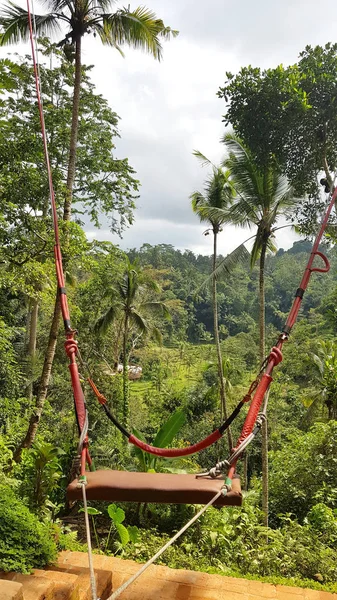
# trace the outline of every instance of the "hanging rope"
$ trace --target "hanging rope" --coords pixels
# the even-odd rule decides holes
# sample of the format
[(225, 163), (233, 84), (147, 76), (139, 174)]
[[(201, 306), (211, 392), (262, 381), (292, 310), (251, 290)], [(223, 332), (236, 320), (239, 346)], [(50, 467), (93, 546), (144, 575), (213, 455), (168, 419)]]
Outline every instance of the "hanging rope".
[(102, 406), (106, 415), (109, 419), (116, 427), (128, 440), (132, 444), (138, 447), (144, 451), (151, 454), (167, 458), (173, 458), (191, 455), (205, 449), (213, 444), (221, 438), (230, 425), (240, 412), (245, 403), (250, 402), (252, 395), (258, 386), (263, 371), (268, 361), (268, 356), (263, 362), (256, 378), (252, 383), (247, 393), (234, 409), (229, 417), (215, 430), (208, 436), (199, 442), (184, 448), (161, 448), (155, 447), (141, 440), (134, 435), (129, 433), (126, 429), (109, 410), (106, 397), (100, 392), (92, 379), (88, 368), (79, 354), (79, 359), (82, 365), (89, 373), (87, 380), (98, 401)]
[(150, 559), (128, 580), (117, 589), (107, 600), (114, 600), (132, 584), (139, 577), (176, 541), (196, 520), (200, 518), (203, 513), (211, 506), (214, 504), (219, 497), (227, 492), (226, 488), (223, 488), (212, 498), (210, 502), (206, 505), (182, 528)]
[[(31, 12), (30, 0), (27, 0), (27, 12), (30, 40), (34, 72), (36, 91), (44, 153), (47, 171), (53, 225), (55, 242), (54, 245), (54, 255), (59, 299), (66, 335), (65, 350), (69, 359), (70, 363), (69, 367), (70, 371), (75, 404), (75, 408), (79, 430), (81, 432), (84, 426), (86, 417), (86, 411), (83, 391), (81, 387), (76, 359), (77, 347), (77, 343), (74, 338), (75, 332), (71, 326), (69, 310), (65, 286), (65, 279), (63, 270), (56, 203), (48, 145), (45, 123), (41, 90), (41, 86), (36, 47), (37, 49), (37, 40), (32, 29), (36, 30), (34, 13)], [(90, 457), (87, 450), (87, 459), (90, 464)]]
[[(245, 403), (251, 401), (250, 407), (247, 414), (240, 437), (234, 450), (241, 448), (242, 442), (252, 434), (263, 400), (269, 389), (272, 379), (273, 368), (283, 360), (282, 351), (283, 343), (288, 340), (292, 328), (297, 319), (303, 297), (313, 272), (327, 273), (330, 267), (327, 257), (318, 250), (321, 241), (337, 196), (337, 187), (331, 195), (330, 200), (323, 217), (321, 225), (314, 242), (310, 256), (299, 287), (296, 292), (294, 301), (288, 317), (277, 342), (264, 361), (257, 377), (251, 385), (247, 393), (234, 410), (230, 417), (222, 425), (203, 440), (186, 448), (158, 448), (146, 443), (127, 431), (111, 413), (106, 405), (106, 399), (100, 392), (89, 376), (88, 381), (98, 400), (102, 405), (108, 417), (128, 440), (132, 444), (146, 452), (155, 455), (170, 458), (189, 455), (201, 451), (219, 440), (232, 421), (237, 415)], [(313, 262), (316, 257), (323, 259), (324, 267), (313, 267)], [(236, 460), (227, 476), (231, 479), (235, 471)]]
[(88, 551), (88, 556), (90, 579), (91, 590), (92, 596), (92, 600), (99, 600), (97, 597), (96, 580), (94, 571), (92, 551), (90, 527), (88, 511), (85, 486), (86, 488), (86, 483), (83, 481), (78, 484), (82, 489), (82, 494), (83, 500), (85, 521), (86, 531), (86, 535)]

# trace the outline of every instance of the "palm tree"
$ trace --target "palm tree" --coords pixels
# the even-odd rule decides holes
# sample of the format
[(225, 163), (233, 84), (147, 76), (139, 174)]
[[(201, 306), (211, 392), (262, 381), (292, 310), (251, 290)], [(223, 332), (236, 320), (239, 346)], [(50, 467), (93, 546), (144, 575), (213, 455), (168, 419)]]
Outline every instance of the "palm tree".
[(328, 412), (328, 420), (337, 420), (337, 345), (335, 341), (328, 340), (319, 342), (317, 354), (313, 354), (313, 362), (315, 366), (315, 372), (314, 389), (311, 398), (306, 398), (305, 405), (310, 408), (310, 414), (318, 406), (324, 406)]
[[(294, 206), (296, 201), (293, 196), (293, 191), (286, 178), (280, 174), (275, 164), (269, 164), (262, 170), (258, 168), (251, 153), (237, 136), (228, 134), (223, 138), (230, 155), (223, 164), (230, 170), (230, 176), (236, 192), (236, 199), (228, 212), (228, 222), (245, 227), (257, 227), (251, 255), (251, 268), (259, 261), (259, 308), (260, 360), (263, 361), (265, 356), (265, 260), (268, 252), (275, 252), (275, 233), (278, 228), (276, 224), (280, 216), (288, 214)], [(267, 422), (264, 421), (262, 429), (262, 471), (263, 483), (262, 506), (265, 517), (265, 524), (268, 525), (268, 433)]]
[(148, 300), (149, 294), (157, 293), (161, 290), (158, 285), (152, 278), (148, 277), (146, 272), (141, 271), (137, 262), (132, 263), (127, 257), (125, 270), (122, 280), (108, 292), (111, 304), (107, 311), (97, 320), (95, 328), (99, 333), (105, 333), (111, 324), (122, 316), (122, 334), (123, 340), (122, 347), (123, 369), (123, 415), (124, 423), (127, 424), (129, 419), (129, 402), (128, 365), (130, 353), (129, 345), (132, 333), (136, 333), (136, 340), (147, 335), (152, 335), (158, 341), (162, 340), (160, 332), (151, 322), (150, 316), (157, 315), (169, 318), (169, 312), (164, 302)]
[[(194, 155), (201, 161), (203, 165), (211, 165), (213, 173), (207, 180), (205, 186), (204, 193), (197, 191), (191, 195), (192, 207), (193, 211), (198, 215), (201, 222), (206, 222), (210, 224), (210, 228), (213, 234), (213, 252), (212, 271), (215, 271), (217, 264), (217, 241), (218, 235), (226, 219), (226, 215), (234, 195), (233, 186), (229, 177), (229, 171), (224, 171), (221, 167), (217, 167), (199, 151), (195, 151)], [(217, 292), (217, 280), (215, 274), (212, 278), (213, 323), (214, 329), (214, 337), (217, 355), (221, 408), (224, 418), (227, 419), (228, 414), (226, 402), (226, 388), (223, 369), (223, 361), (221, 351), (219, 332)], [(231, 451), (233, 443), (230, 427), (227, 430), (229, 449)], [(213, 214), (212, 209), (219, 210), (219, 213)]]
[[(169, 39), (178, 35), (177, 31), (165, 26), (162, 20), (157, 18), (153, 12), (144, 7), (139, 7), (132, 11), (128, 8), (119, 9), (114, 12), (109, 12), (115, 4), (114, 0), (45, 0), (44, 4), (49, 12), (42, 15), (35, 15), (36, 35), (53, 35), (62, 33), (62, 25), (68, 28), (65, 35), (58, 44), (64, 48), (67, 57), (73, 56), (75, 60), (72, 115), (69, 154), (63, 213), (63, 221), (69, 221), (71, 217), (72, 196), (75, 176), (81, 81), (81, 66), (82, 62), (81, 51), (83, 36), (91, 33), (99, 37), (102, 43), (116, 49), (121, 53), (121, 46), (125, 44), (135, 48), (144, 50), (153, 55), (155, 59), (160, 60), (162, 56), (162, 49), (160, 38)], [(35, 411), (31, 418), (26, 435), (14, 453), (15, 459), (19, 461), (23, 447), (30, 447), (34, 440), (46, 397), (54, 358), (60, 321), (60, 302), (57, 294), (40, 383)], [(29, 30), (28, 11), (9, 1), (0, 11), (0, 24), (2, 28), (0, 39), (1, 45), (23, 41), (29, 39)]]
[[(171, 35), (175, 36), (179, 33), (164, 25), (162, 19), (157, 19), (154, 13), (146, 8), (141, 6), (132, 11), (128, 8), (119, 9), (114, 12), (109, 12), (115, 4), (115, 0), (45, 0), (45, 4), (49, 12), (43, 15), (35, 15), (36, 35), (53, 35), (61, 33), (63, 24), (68, 30), (65, 36), (58, 45), (63, 46), (67, 56), (74, 56), (75, 64), (72, 117), (68, 169), (66, 187), (66, 196), (64, 206), (64, 220), (70, 220), (73, 184), (74, 184), (80, 99), (81, 77), (81, 55), (82, 39), (85, 34), (92, 34), (98, 36), (104, 45), (108, 45), (122, 52), (120, 47), (125, 44), (145, 50), (153, 55), (155, 59), (160, 60), (162, 56), (162, 49), (160, 38), (169, 39)], [(28, 40), (29, 36), (28, 12), (22, 8), (10, 2), (2, 8), (0, 15), (0, 24), (3, 30), (1, 38), (1, 45)]]

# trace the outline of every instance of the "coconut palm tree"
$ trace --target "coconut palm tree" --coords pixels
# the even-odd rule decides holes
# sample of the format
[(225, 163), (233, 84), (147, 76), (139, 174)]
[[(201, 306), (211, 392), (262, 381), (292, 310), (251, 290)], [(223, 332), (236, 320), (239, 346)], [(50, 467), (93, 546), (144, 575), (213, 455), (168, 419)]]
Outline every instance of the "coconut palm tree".
[[(159, 61), (162, 56), (161, 38), (166, 39), (179, 35), (177, 31), (165, 26), (162, 20), (157, 18), (153, 12), (141, 6), (132, 11), (128, 8), (118, 9), (111, 13), (115, 0), (45, 0), (44, 4), (49, 12), (45, 14), (36, 14), (34, 18), (37, 35), (62, 35), (59, 45), (63, 47), (67, 57), (75, 60), (72, 115), (68, 165), (63, 210), (63, 221), (69, 221), (71, 217), (72, 196), (75, 176), (80, 100), (82, 52), (82, 36), (92, 34), (99, 37), (102, 43), (116, 49), (122, 54), (121, 46), (126, 45), (149, 52)], [(20, 460), (22, 448), (31, 446), (35, 437), (48, 389), (55, 352), (60, 320), (60, 302), (57, 294), (49, 335), (36, 403), (36, 407), (31, 419), (25, 436), (14, 453), (14, 460)], [(2, 31), (0, 38), (0, 44), (4, 45), (27, 40), (29, 36), (28, 11), (9, 1), (0, 9), (0, 24)]]
[(259, 334), (260, 360), (264, 360), (265, 352), (265, 263), (267, 254), (276, 252), (275, 239), (275, 232), (280, 228), (276, 225), (280, 217), (288, 215), (294, 207), (297, 201), (293, 195), (293, 191), (286, 177), (280, 174), (275, 164), (270, 164), (262, 170), (258, 168), (251, 153), (237, 136), (227, 133), (224, 140), (230, 156), (223, 162), (230, 172), (230, 177), (235, 189), (236, 197), (228, 213), (228, 220), (233, 224), (250, 228), (255, 227), (257, 228), (251, 253), (251, 268), (259, 261)]
[[(162, 56), (162, 49), (160, 38), (169, 39), (171, 35), (175, 36), (179, 33), (164, 25), (163, 21), (157, 18), (153, 12), (141, 6), (132, 11), (128, 8), (119, 9), (114, 12), (109, 12), (115, 4), (115, 0), (45, 0), (44, 4), (49, 12), (34, 17), (37, 35), (50, 35), (54, 36), (63, 32), (62, 25), (68, 29), (59, 43), (63, 47), (67, 56), (75, 59), (72, 118), (68, 168), (66, 187), (66, 196), (64, 206), (64, 220), (70, 220), (73, 184), (74, 184), (80, 99), (81, 75), (81, 59), (82, 37), (87, 34), (92, 34), (99, 37), (102, 43), (116, 49), (122, 53), (121, 46), (126, 45), (144, 50), (153, 55), (155, 59), (160, 60)], [(3, 30), (0, 40), (1, 45), (26, 41), (29, 37), (29, 29), (28, 12), (19, 6), (9, 2), (2, 7), (0, 14), (0, 24)]]
[[(275, 234), (279, 217), (288, 214), (294, 206), (296, 201), (293, 196), (293, 191), (286, 178), (280, 174), (275, 164), (271, 163), (262, 170), (258, 168), (249, 150), (236, 135), (228, 134), (223, 138), (230, 156), (223, 163), (230, 172), (230, 178), (235, 188), (236, 198), (228, 213), (228, 220), (234, 224), (249, 228), (253, 227), (257, 228), (251, 254), (251, 268), (259, 261), (259, 309), (260, 357), (261, 363), (265, 356), (265, 262), (268, 252), (275, 252)], [(267, 422), (264, 421), (262, 429), (262, 463), (263, 491), (262, 506), (265, 517), (265, 524), (268, 525), (268, 437)]]
[[(194, 154), (203, 164), (212, 166), (212, 174), (206, 181), (204, 193), (197, 191), (190, 196), (193, 210), (199, 217), (200, 221), (209, 223), (213, 236), (213, 250), (212, 271), (215, 271), (217, 264), (217, 243), (218, 235), (226, 219), (227, 212), (234, 195), (233, 186), (229, 178), (230, 172), (216, 166), (199, 151), (195, 151)], [(226, 402), (226, 388), (223, 369), (223, 362), (219, 334), (218, 310), (217, 295), (217, 279), (214, 275), (212, 278), (212, 291), (213, 313), (214, 338), (217, 355), (221, 408), (224, 418), (227, 419), (228, 414)], [(229, 451), (233, 446), (233, 442), (230, 428), (227, 429)], [(213, 214), (212, 209), (216, 209)], [(208, 234), (209, 230), (204, 233)]]
[(305, 401), (305, 406), (310, 408), (310, 414), (319, 407), (327, 409), (328, 415), (328, 420), (337, 420), (337, 345), (334, 340), (319, 341), (317, 354), (313, 354), (313, 363), (315, 367), (314, 380), (314, 387), (312, 392)]
[(95, 328), (99, 333), (105, 333), (111, 324), (122, 317), (122, 334), (123, 340), (122, 347), (123, 369), (123, 415), (124, 423), (128, 424), (129, 414), (129, 402), (128, 365), (130, 352), (129, 346), (132, 333), (137, 333), (137, 338), (151, 335), (159, 342), (161, 338), (160, 332), (151, 321), (151, 316), (169, 317), (169, 312), (165, 304), (160, 301), (153, 301), (148, 299), (149, 295), (160, 291), (158, 284), (151, 278), (147, 276), (146, 272), (141, 270), (137, 262), (132, 263), (127, 257), (123, 278), (117, 285), (107, 292), (112, 304), (96, 323)]

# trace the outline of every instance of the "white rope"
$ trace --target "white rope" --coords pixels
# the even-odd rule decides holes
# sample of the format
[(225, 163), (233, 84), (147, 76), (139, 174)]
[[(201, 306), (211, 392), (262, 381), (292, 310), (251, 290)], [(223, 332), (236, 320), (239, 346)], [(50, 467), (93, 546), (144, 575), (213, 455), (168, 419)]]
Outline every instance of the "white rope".
[(90, 577), (90, 581), (92, 597), (92, 600), (99, 600), (97, 597), (96, 582), (93, 564), (91, 541), (90, 528), (89, 517), (87, 509), (87, 503), (85, 487), (85, 482), (81, 483), (83, 500), (84, 508), (84, 512), (86, 529), (86, 533), (88, 552), (88, 557)]
[(149, 561), (143, 565), (137, 573), (136, 573), (117, 589), (107, 600), (115, 600), (123, 592), (151, 565), (165, 552), (167, 548), (171, 546), (209, 507), (222, 495), (228, 491), (226, 489), (222, 489), (212, 498), (210, 502), (201, 509), (192, 519), (169, 540)]

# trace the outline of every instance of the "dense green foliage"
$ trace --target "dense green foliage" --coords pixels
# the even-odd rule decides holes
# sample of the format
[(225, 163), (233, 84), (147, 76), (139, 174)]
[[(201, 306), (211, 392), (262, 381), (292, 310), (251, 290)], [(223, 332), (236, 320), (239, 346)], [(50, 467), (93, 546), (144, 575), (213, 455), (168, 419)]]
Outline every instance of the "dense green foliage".
[(28, 572), (34, 567), (43, 567), (54, 560), (56, 557), (56, 544), (51, 535), (51, 525), (41, 523), (35, 515), (31, 514), (22, 501), (18, 499), (8, 485), (0, 484), (0, 570)]
[[(97, 467), (168, 472), (199, 472), (227, 455), (224, 441), (195, 456), (176, 460), (154, 459), (128, 446), (108, 420), (84, 380), (86, 367), (107, 399), (112, 412), (145, 440), (161, 446), (185, 446), (201, 439), (217, 427), (221, 418), (219, 356), (228, 410), (232, 410), (256, 376), (259, 366), (261, 300), (261, 275), (254, 266), (262, 246), (254, 245), (253, 257), (238, 261), (215, 279), (209, 278), (215, 256), (200, 256), (162, 244), (132, 249), (125, 253), (109, 242), (88, 242), (80, 220), (84, 210), (97, 226), (102, 213), (111, 217), (111, 230), (119, 231), (130, 222), (138, 185), (127, 159), (117, 160), (114, 154), (114, 139), (118, 134), (118, 117), (92, 87), (89, 68), (83, 68), (77, 168), (73, 193), (74, 221), (61, 227), (69, 303), (83, 359), (81, 375), (89, 411), (90, 451)], [(59, 338), (46, 400), (39, 408), (36, 442), (16, 460), (15, 452), (37, 410), (36, 403), (48, 340), (56, 284), (52, 258), (51, 220), (45, 185), (29, 61), (0, 61), (0, 110), (4, 124), (0, 131), (1, 260), (0, 265), (0, 568), (26, 571), (53, 559), (56, 547), (52, 536), (59, 538), (59, 547), (78, 547), (74, 535), (63, 536), (60, 521), (69, 515), (64, 491), (71, 476), (78, 438), (62, 334)], [(162, 558), (168, 565), (252, 576), (293, 578), (317, 586), (336, 582), (337, 546), (337, 441), (336, 416), (337, 362), (336, 320), (337, 252), (327, 241), (320, 247), (328, 256), (332, 267), (328, 274), (315, 273), (303, 300), (299, 319), (284, 350), (284, 359), (275, 372), (269, 400), (270, 529), (264, 528), (261, 509), (261, 441), (258, 437), (247, 454), (247, 470), (237, 465), (245, 492), (244, 509), (211, 510)], [(193, 506), (105, 505), (90, 506), (96, 549), (144, 560), (194, 512)], [(290, 250), (277, 249), (277, 210), (270, 221), (262, 207), (258, 219), (236, 218), (242, 198), (235, 197), (232, 223), (253, 222), (271, 239), (263, 266), (263, 290), (267, 349), (274, 344), (283, 326), (312, 245), (307, 241), (296, 242)], [(53, 51), (59, 62), (51, 70), (43, 66), (46, 120), (60, 213), (62, 209), (71, 106), (69, 90), (74, 68), (44, 41), (46, 57)], [(229, 163), (236, 192), (252, 200), (252, 193), (234, 178), (233, 154)], [(238, 438), (246, 410), (232, 425), (233, 438)], [(219, 351), (215, 348), (214, 305), (217, 309)], [(221, 235), (229, 216), (219, 220), (215, 237)], [(77, 521), (82, 542), (82, 515), (75, 510), (72, 516)], [(287, 208), (294, 203), (285, 182)], [(267, 179), (262, 186), (268, 192), (275, 180)]]
[(280, 65), (275, 68), (263, 70), (251, 66), (242, 68), (238, 74), (227, 73), (227, 80), (224, 86), (220, 88), (218, 95), (228, 103), (225, 118), (225, 122), (233, 127), (257, 157), (259, 164), (264, 165), (274, 158), (295, 186), (299, 195), (308, 192), (317, 195), (318, 185), (317, 176), (320, 171), (335, 172), (337, 160), (335, 140), (337, 131), (337, 115), (336, 106), (337, 45), (329, 43), (322, 47), (307, 46), (300, 54), (298, 63), (287, 67)]

